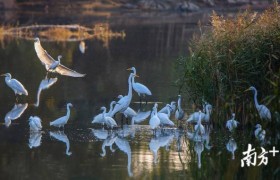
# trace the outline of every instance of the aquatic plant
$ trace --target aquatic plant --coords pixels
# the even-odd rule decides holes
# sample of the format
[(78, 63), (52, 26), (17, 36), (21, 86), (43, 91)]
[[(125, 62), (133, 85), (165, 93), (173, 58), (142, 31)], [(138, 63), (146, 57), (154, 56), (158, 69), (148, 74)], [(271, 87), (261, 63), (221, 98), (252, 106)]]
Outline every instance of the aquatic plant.
[[(243, 117), (239, 118), (245, 120), (247, 113), (251, 108), (254, 113), (251, 99), (252, 94), (242, 92), (251, 85), (256, 86), (260, 91), (259, 98), (263, 99), (263, 104), (270, 104), (274, 110), (279, 109), (279, 103), (280, 49), (280, 6), (276, 3), (273, 7), (260, 14), (248, 11), (239, 14), (234, 18), (227, 18), (218, 15), (214, 12), (211, 18), (212, 27), (199, 35), (194, 36), (189, 48), (191, 56), (178, 58), (176, 67), (179, 75), (176, 84), (182, 93), (187, 93), (190, 98), (195, 102), (201, 104), (202, 98), (204, 98), (209, 102), (213, 102), (218, 113), (216, 121), (220, 119), (226, 119), (224, 114), (232, 112), (237, 112), (236, 114)], [(249, 103), (249, 108), (245, 106)]]

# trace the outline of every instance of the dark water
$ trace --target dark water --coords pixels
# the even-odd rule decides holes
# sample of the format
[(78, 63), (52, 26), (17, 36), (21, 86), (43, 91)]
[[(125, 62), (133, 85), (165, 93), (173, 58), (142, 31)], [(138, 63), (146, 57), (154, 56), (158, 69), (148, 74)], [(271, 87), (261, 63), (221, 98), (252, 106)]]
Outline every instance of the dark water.
[[(270, 153), (268, 165), (263, 165), (256, 167), (241, 167), (242, 152), (247, 149), (249, 141), (259, 152), (261, 146), (269, 150), (274, 146), (279, 149), (276, 129), (267, 133), (269, 142), (262, 144), (255, 140), (252, 129), (244, 131), (239, 130), (232, 135), (227, 131), (208, 128), (208, 134), (194, 142), (185, 130), (169, 129), (153, 134), (146, 122), (141, 125), (125, 126), (114, 131), (106, 130), (91, 124), (93, 116), (98, 114), (101, 106), (106, 106), (120, 94), (127, 94), (128, 67), (135, 66), (140, 77), (136, 80), (148, 86), (154, 94), (146, 99), (150, 102), (159, 102), (166, 103), (177, 99), (178, 90), (172, 84), (176, 75), (174, 63), (178, 56), (187, 54), (188, 41), (199, 28), (182, 17), (181, 21), (153, 23), (135, 23), (111, 22), (110, 27), (115, 31), (125, 30), (126, 38), (117, 38), (110, 40), (108, 45), (104, 47), (104, 42), (95, 39), (85, 40), (87, 48), (84, 55), (79, 50), (79, 42), (41, 42), (42, 46), (54, 57), (60, 54), (64, 57), (61, 63), (79, 72), (87, 74), (84, 78), (73, 78), (52, 74), (49, 76), (58, 80), (48, 89), (41, 91), (38, 107), (34, 106), (37, 101), (37, 95), (40, 82), (45, 78), (46, 72), (36, 55), (32, 41), (21, 39), (16, 39), (3, 40), (0, 52), (0, 73), (8, 72), (24, 84), (29, 93), (28, 97), (19, 97), (18, 104), (28, 103), (27, 109), (6, 128), (4, 119), (14, 106), (16, 99), (11, 89), (7, 87), (3, 77), (0, 84), (0, 115), (2, 122), (0, 129), (0, 179), (127, 179), (131, 178), (143, 179), (254, 179), (279, 178), (279, 153), (274, 158)], [(71, 111), (71, 117), (63, 132), (49, 126), (49, 122), (66, 114), (65, 104), (71, 102), (74, 106)], [(42, 133), (29, 133), (28, 118), (35, 115), (42, 119), (43, 129)], [(232, 154), (226, 147), (229, 140), (234, 147), (236, 141), (236, 148), (234, 158)], [(134, 93), (132, 106), (136, 111), (139, 107), (137, 94)], [(190, 109), (188, 102), (183, 102), (184, 109)], [(150, 110), (153, 104), (149, 104), (141, 109)], [(106, 155), (102, 152), (102, 145), (106, 145), (105, 149)], [(47, 21), (47, 17), (43, 17), (42, 22)], [(188, 132), (192, 132), (192, 127), (188, 127)], [(72, 23), (78, 23), (76, 19)], [(112, 152), (109, 146), (111, 142)], [(53, 24), (55, 19), (50, 20)], [(63, 21), (58, 18), (58, 22)], [(86, 22), (87, 26), (91, 22)]]

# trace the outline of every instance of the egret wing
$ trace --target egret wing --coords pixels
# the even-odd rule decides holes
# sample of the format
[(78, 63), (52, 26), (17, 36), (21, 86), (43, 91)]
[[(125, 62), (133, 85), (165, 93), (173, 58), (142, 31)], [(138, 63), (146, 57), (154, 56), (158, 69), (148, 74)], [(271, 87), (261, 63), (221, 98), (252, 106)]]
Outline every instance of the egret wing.
[(86, 74), (82, 74), (75, 71), (71, 69), (64, 66), (65, 65), (60, 64), (55, 70), (56, 72), (62, 75), (74, 77), (84, 77), (85, 75)]
[(15, 79), (11, 79), (8, 85), (13, 89), (17, 90), (16, 91), (25, 95), (28, 95), (28, 93), (26, 89), (24, 87), (19, 81)]
[(44, 65), (49, 66), (54, 62), (56, 61), (48, 54), (46, 50), (44, 50), (40, 43), (35, 42), (34, 44), (35, 50), (39, 59)]

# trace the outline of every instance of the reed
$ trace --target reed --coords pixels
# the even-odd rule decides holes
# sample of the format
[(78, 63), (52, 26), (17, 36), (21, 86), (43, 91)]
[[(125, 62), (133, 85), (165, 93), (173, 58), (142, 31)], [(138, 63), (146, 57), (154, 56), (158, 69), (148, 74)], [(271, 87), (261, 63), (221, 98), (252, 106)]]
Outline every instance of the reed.
[[(273, 7), (260, 14), (248, 11), (239, 14), (234, 18), (226, 18), (222, 16), (218, 16), (215, 12), (212, 14), (211, 21), (212, 26), (210, 30), (206, 30), (198, 36), (194, 36), (189, 48), (191, 56), (178, 58), (176, 67), (179, 75), (176, 84), (182, 93), (186, 93), (195, 103), (200, 104), (203, 98), (215, 105), (217, 112), (222, 113), (217, 115), (219, 117), (226, 113), (235, 112), (247, 120), (249, 108), (247, 103), (252, 104), (252, 93), (244, 93), (245, 89), (253, 84), (259, 91), (259, 99), (265, 100), (262, 103), (273, 106), (273, 110), (279, 109), (279, 105), (280, 47), (280, 7), (276, 2)], [(226, 120), (226, 116), (222, 118)]]

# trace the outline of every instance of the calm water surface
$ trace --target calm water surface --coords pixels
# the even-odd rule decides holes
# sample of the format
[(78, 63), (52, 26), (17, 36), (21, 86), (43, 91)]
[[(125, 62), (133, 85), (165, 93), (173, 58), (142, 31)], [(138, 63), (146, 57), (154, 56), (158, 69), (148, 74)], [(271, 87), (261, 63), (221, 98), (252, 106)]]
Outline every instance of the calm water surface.
[[(46, 72), (36, 55), (32, 41), (21, 39), (15, 39), (3, 40), (0, 49), (0, 73), (10, 72), (12, 76), (22, 82), (29, 92), (29, 96), (19, 98), (17, 107), (22, 109), (23, 113), (12, 118), (9, 128), (4, 125), (8, 114), (14, 107), (16, 99), (12, 90), (7, 87), (2, 76), (0, 83), (0, 115), (2, 122), (0, 129), (0, 179), (127, 179), (131, 178), (140, 179), (241, 179), (245, 178), (260, 179), (267, 177), (274, 178), (279, 178), (279, 154), (275, 157), (269, 156), (269, 165), (249, 168), (241, 168), (240, 161), (243, 157), (242, 152), (247, 149), (249, 141), (259, 152), (261, 145), (268, 150), (278, 142), (276, 131), (267, 132), (270, 137), (270, 143), (262, 145), (253, 138), (253, 129), (246, 131), (239, 131), (231, 135), (228, 131), (207, 128), (207, 134), (196, 141), (191, 138), (193, 127), (187, 127), (188, 130), (168, 129), (153, 134), (146, 122), (139, 125), (127, 126), (111, 131), (91, 124), (93, 116), (98, 114), (101, 106), (106, 106), (120, 94), (127, 94), (127, 80), (129, 73), (126, 69), (134, 65), (140, 77), (136, 80), (150, 87), (153, 95), (147, 98), (150, 103), (141, 107), (141, 111), (151, 110), (152, 102), (160, 102), (160, 107), (172, 100), (176, 100), (178, 92), (177, 88), (172, 86), (176, 73), (174, 69), (174, 62), (178, 56), (187, 54), (188, 41), (194, 32), (198, 30), (194, 24), (184, 22), (184, 16), (181, 22), (167, 23), (126, 23), (121, 22), (109, 24), (113, 31), (125, 30), (126, 38), (117, 38), (110, 40), (108, 45), (97, 39), (85, 40), (87, 48), (83, 55), (79, 50), (79, 42), (41, 42), (42, 46), (54, 57), (60, 54), (64, 57), (61, 63), (79, 72), (87, 74), (84, 78), (76, 78), (66, 77), (55, 74), (49, 74), (50, 78), (57, 78), (50, 88), (41, 91), (39, 101), (37, 96), (40, 82), (45, 79)], [(71, 111), (71, 117), (63, 132), (49, 126), (49, 122), (64, 115), (67, 111), (65, 106), (69, 101), (74, 105)], [(35, 115), (42, 119), (43, 129), (42, 133), (29, 133), (28, 118)], [(134, 92), (131, 108), (139, 110), (138, 97)], [(185, 101), (183, 105), (186, 110), (190, 108)], [(230, 152), (227, 144), (233, 148), (234, 152)], [(93, 25), (86, 21), (85, 25)], [(63, 21), (58, 18), (58, 22)]]

